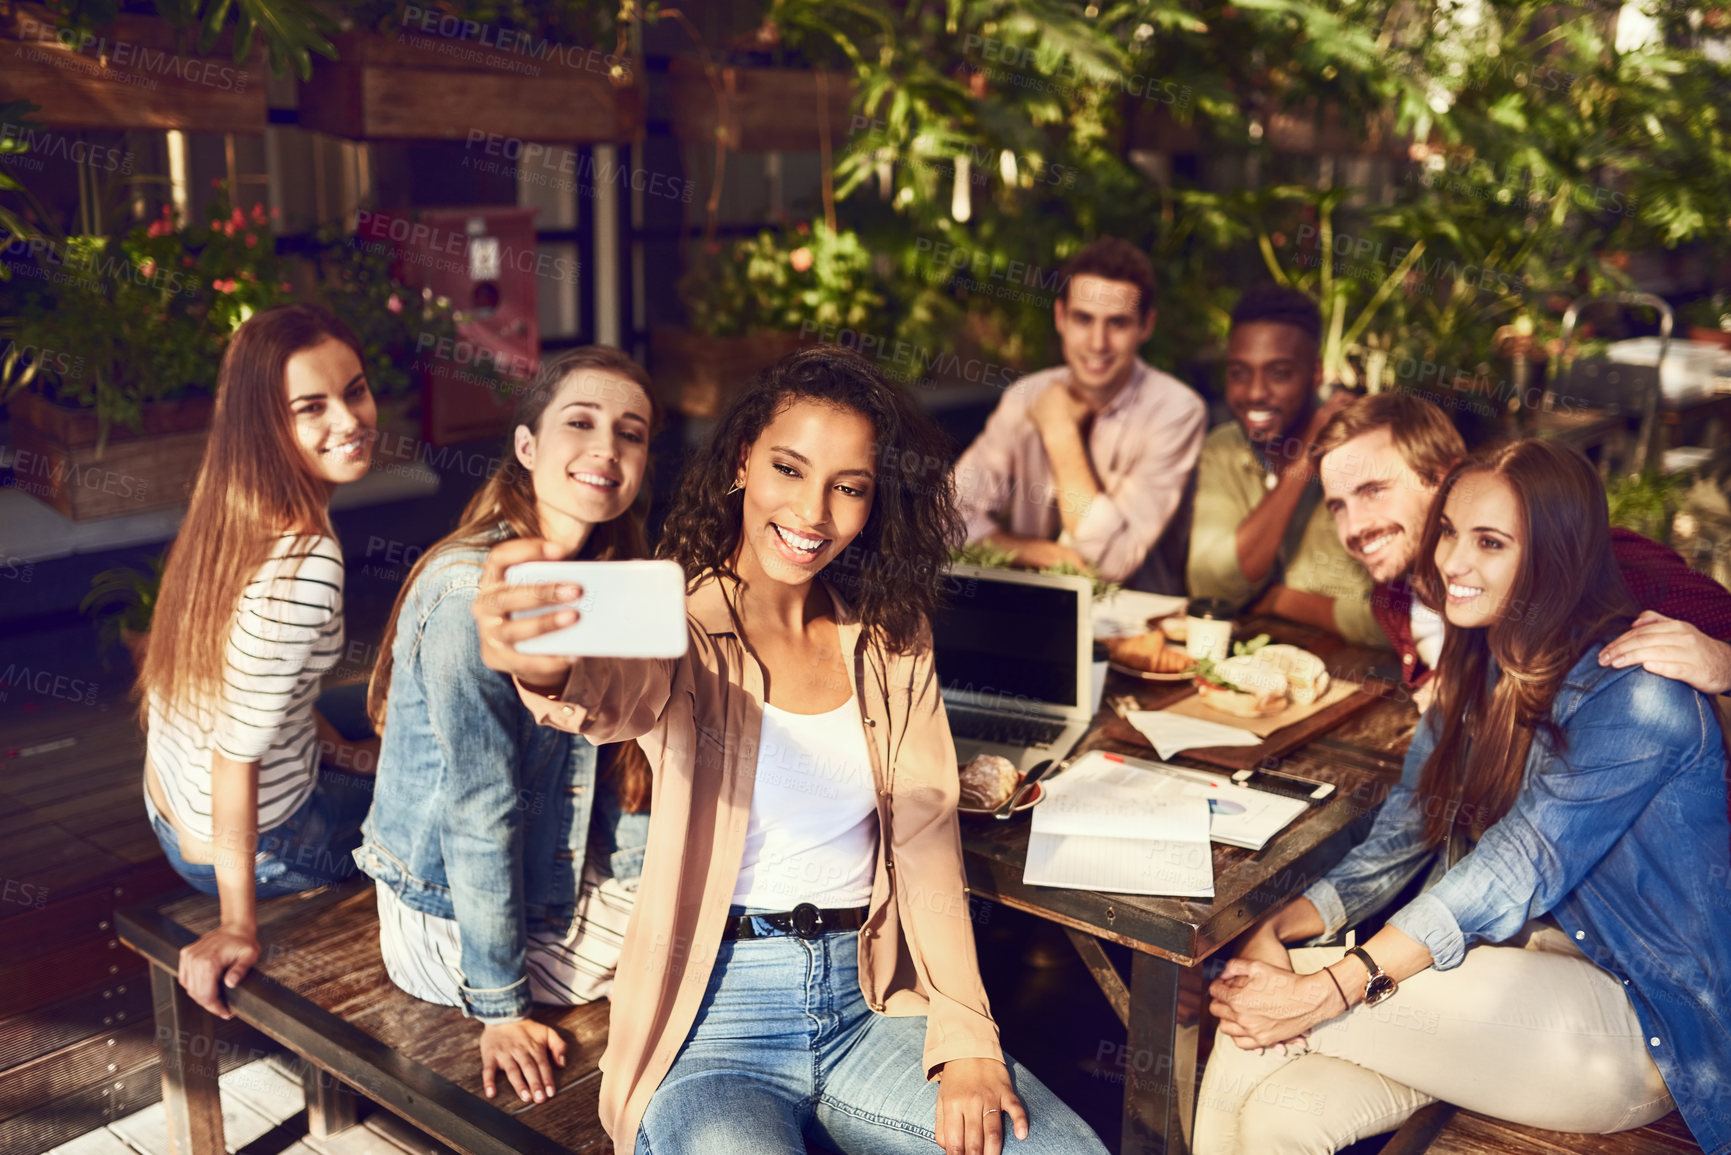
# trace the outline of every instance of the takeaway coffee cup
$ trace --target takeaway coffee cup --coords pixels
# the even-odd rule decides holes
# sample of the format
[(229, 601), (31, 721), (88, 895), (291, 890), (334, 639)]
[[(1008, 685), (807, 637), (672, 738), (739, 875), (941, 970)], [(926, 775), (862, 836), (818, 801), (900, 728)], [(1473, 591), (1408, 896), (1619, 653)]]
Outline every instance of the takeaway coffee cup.
[(1232, 609), (1226, 602), (1216, 599), (1195, 599), (1189, 602), (1187, 609), (1187, 632), (1186, 651), (1193, 660), (1221, 661), (1229, 657), (1234, 623)]

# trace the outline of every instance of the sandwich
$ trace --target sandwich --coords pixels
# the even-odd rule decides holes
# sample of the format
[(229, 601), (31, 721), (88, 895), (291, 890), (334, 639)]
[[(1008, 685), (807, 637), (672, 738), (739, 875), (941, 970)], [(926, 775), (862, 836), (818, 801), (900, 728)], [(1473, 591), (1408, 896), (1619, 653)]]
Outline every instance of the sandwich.
[(1296, 646), (1284, 644), (1272, 644), (1261, 647), (1255, 654), (1258, 658), (1280, 669), (1287, 679), (1292, 701), (1300, 705), (1309, 705), (1326, 693), (1330, 680), (1323, 660), (1313, 653)]
[(1287, 676), (1279, 667), (1263, 660), (1259, 654), (1241, 654), (1221, 661), (1199, 663), (1194, 681), (1200, 700), (1214, 710), (1243, 717), (1265, 717), (1280, 713), (1291, 704), (1292, 696)]

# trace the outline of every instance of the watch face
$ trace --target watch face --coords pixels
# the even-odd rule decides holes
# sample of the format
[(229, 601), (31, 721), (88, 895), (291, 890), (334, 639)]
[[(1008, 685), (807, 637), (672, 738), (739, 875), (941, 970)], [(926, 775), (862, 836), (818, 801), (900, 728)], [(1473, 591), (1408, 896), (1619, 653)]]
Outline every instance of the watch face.
[(1365, 1004), (1373, 1006), (1394, 994), (1397, 988), (1395, 981), (1386, 974), (1377, 974), (1367, 982), (1365, 997)]

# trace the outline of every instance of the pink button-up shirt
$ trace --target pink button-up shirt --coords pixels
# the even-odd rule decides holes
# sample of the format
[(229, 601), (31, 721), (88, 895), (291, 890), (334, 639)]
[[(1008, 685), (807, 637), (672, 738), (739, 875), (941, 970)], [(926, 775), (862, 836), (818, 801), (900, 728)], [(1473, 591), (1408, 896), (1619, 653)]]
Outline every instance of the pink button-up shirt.
[[(1182, 382), (1137, 359), (1129, 382), (1093, 420), (1087, 439), (1088, 454), (1101, 490), (1081, 518), (1070, 545), (1107, 580), (1122, 581), (1134, 575), (1173, 517), (1200, 452), (1206, 429), (1207, 408), (1200, 396)], [(1061, 385), (1070, 370), (1060, 366), (1027, 375), (1008, 389), (980, 435), (957, 462), (954, 477), (969, 542), (979, 540), (1000, 527), (994, 515), (1006, 519), (1010, 534), (1055, 541), (1061, 532), (1060, 494), (1041, 438), (1028, 412), (1045, 388)]]

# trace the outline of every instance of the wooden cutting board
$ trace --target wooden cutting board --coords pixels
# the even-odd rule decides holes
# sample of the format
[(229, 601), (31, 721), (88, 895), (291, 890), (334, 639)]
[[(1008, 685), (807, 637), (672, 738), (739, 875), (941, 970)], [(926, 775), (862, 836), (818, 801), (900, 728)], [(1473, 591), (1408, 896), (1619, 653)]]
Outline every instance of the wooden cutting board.
[[(1350, 695), (1268, 735), (1260, 745), (1250, 746), (1189, 748), (1179, 755), (1231, 770), (1253, 768), (1271, 758), (1277, 758), (1337, 727), (1378, 700), (1379, 693), (1361, 686)], [(1103, 731), (1108, 738), (1152, 748), (1146, 738), (1122, 718), (1112, 715)], [(1194, 688), (1185, 684), (1179, 692), (1139, 695), (1148, 709), (1165, 709), (1194, 696)], [(1244, 720), (1209, 713), (1210, 719), (1229, 724), (1242, 724)]]

